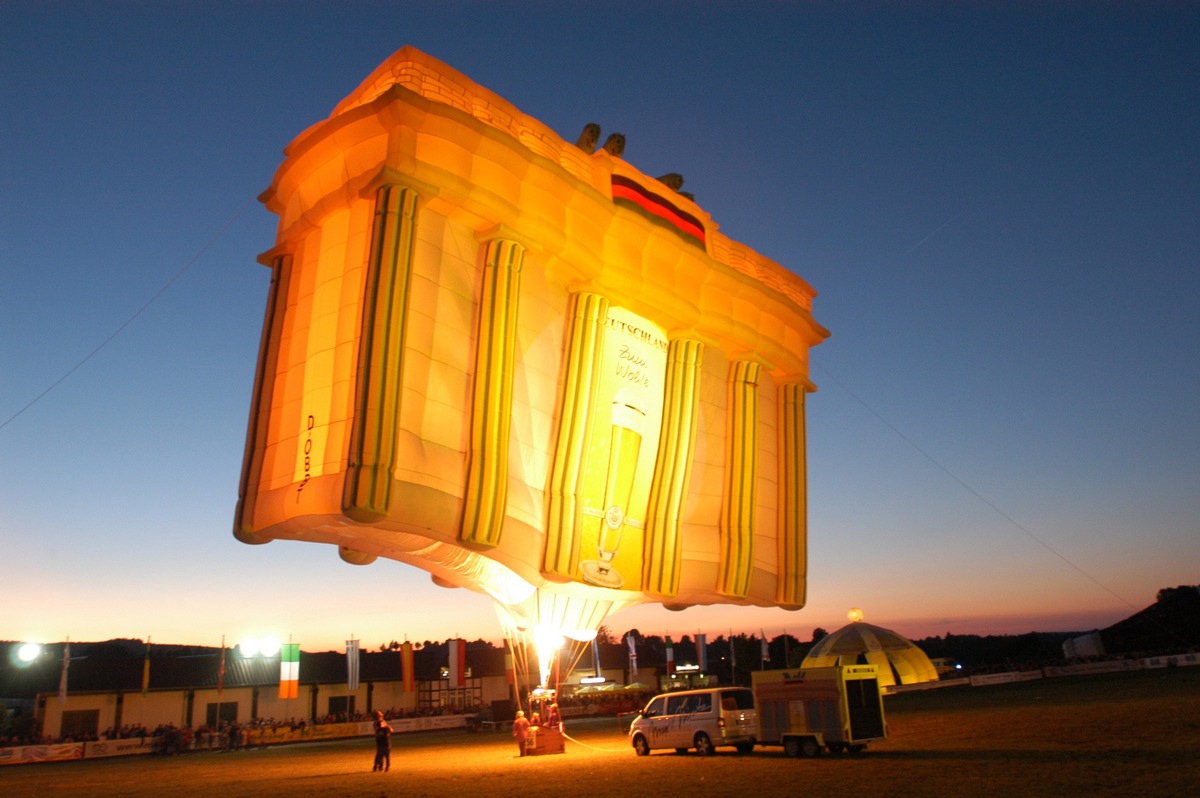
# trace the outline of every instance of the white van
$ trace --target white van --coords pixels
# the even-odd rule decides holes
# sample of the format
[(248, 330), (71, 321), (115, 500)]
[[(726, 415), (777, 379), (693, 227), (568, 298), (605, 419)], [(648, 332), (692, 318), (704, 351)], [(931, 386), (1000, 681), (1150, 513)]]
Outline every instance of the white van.
[(733, 746), (741, 753), (750, 753), (756, 744), (757, 724), (754, 696), (750, 688), (722, 687), (671, 692), (653, 697), (631, 725), (629, 733), (631, 744), (638, 756), (644, 756), (656, 749), (673, 749), (680, 754), (693, 747), (700, 755), (711, 755), (717, 746)]

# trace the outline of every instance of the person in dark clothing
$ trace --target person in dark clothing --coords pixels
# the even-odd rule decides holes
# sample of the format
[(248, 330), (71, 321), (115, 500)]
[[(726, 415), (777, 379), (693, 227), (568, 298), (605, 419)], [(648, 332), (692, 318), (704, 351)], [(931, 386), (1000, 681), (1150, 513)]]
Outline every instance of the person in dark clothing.
[(384, 718), (382, 711), (375, 711), (374, 730), (376, 747), (373, 771), (390, 771), (390, 756), (391, 746), (390, 739), (393, 729)]
[(513, 726), (513, 736), (516, 740), (519, 750), (519, 756), (526, 756), (526, 741), (530, 724), (523, 711), (517, 711)]

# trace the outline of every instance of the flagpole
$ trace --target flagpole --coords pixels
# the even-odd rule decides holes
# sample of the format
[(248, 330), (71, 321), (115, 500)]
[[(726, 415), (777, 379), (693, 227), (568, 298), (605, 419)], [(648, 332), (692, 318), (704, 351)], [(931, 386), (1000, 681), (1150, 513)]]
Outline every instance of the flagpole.
[(730, 647), (731, 673), (731, 684), (735, 685), (737, 684), (736, 675), (736, 649), (732, 631), (730, 628), (730, 637), (729, 635)]

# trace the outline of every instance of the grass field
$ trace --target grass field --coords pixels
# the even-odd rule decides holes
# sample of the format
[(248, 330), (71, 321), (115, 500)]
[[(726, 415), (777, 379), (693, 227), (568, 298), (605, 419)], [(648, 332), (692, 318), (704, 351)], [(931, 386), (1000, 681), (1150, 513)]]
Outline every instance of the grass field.
[(636, 758), (614, 718), (571, 722), (566, 754), (520, 758), (509, 734), (454, 732), (395, 736), (391, 772), (372, 773), (373, 744), (369, 739), (238, 752), (167, 757), (141, 757), (8, 767), (0, 770), (0, 796), (89, 796), (146, 796), (238, 798), (244, 796), (369, 796), (373, 798), (411, 798), (415, 796), (621, 796), (674, 797), (819, 795), (823, 796), (1200, 796), (1200, 667), (1055, 679), (979, 688), (958, 687), (886, 698), (889, 738), (861, 754), (824, 755), (817, 759), (789, 759), (777, 748), (742, 756), (724, 748), (713, 758), (662, 753)]

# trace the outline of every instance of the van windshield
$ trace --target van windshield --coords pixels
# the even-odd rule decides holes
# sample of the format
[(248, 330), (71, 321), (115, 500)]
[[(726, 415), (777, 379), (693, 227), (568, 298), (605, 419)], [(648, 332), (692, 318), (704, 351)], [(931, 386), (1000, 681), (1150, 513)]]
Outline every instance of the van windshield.
[(735, 690), (726, 690), (721, 692), (721, 706), (723, 710), (754, 710), (754, 699), (752, 691), (741, 689)]

